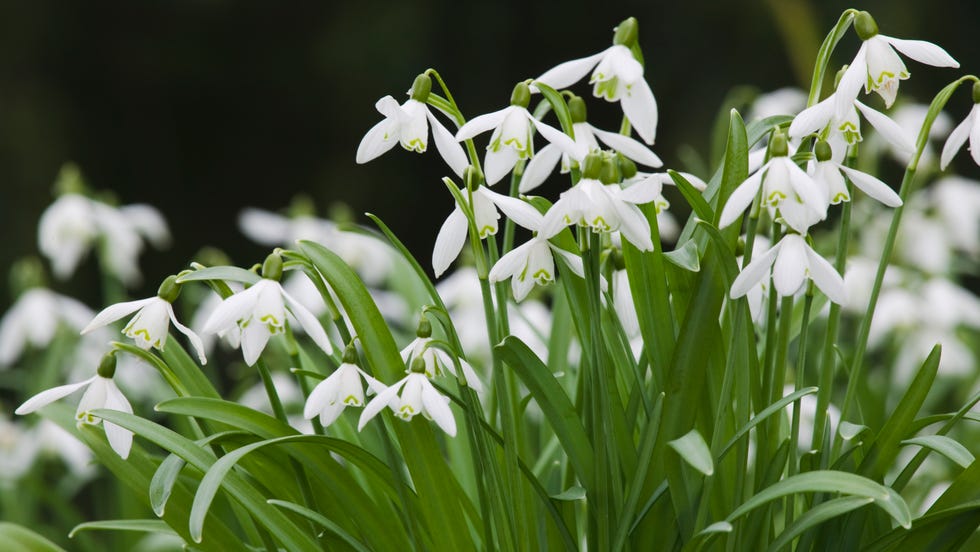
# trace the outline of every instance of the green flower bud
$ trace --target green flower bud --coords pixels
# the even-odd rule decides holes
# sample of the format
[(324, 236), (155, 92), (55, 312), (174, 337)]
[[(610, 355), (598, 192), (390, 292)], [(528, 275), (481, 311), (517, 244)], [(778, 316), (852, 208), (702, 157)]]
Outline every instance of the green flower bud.
[(527, 82), (519, 82), (514, 88), (511, 97), (510, 104), (516, 106), (526, 108), (529, 106), (531, 95)]
[(788, 155), (788, 145), (786, 136), (778, 128), (773, 134), (771, 138), (770, 147), (771, 157), (783, 157)]
[(582, 98), (576, 95), (571, 97), (568, 102), (568, 106), (573, 124), (574, 123), (582, 123), (587, 121), (587, 115), (586, 104)]
[(472, 165), (468, 165), (464, 171), (463, 176), (466, 187), (471, 190), (475, 191), (484, 180), (484, 176), (478, 168)]
[(32, 288), (45, 286), (46, 280), (42, 262), (37, 258), (32, 256), (20, 259), (12, 265), (10, 273), (10, 282), (12, 297), (17, 297), (26, 291)]
[(267, 256), (262, 266), (262, 277), (270, 280), (278, 281), (281, 279), (283, 271), (283, 265), (281, 257), (278, 252), (274, 252)]
[(633, 16), (623, 21), (615, 28), (615, 32), (612, 44), (625, 46), (629, 48), (636, 44), (638, 37), (638, 22)]
[(357, 350), (353, 340), (346, 346), (342, 359), (342, 363), (349, 364), (357, 364), (358, 359)]
[(621, 175), (624, 180), (632, 178), (636, 175), (638, 171), (635, 163), (630, 159), (620, 153), (617, 153), (616, 159)]
[(622, 180), (618, 165), (614, 157), (608, 156), (603, 159), (600, 172), (599, 179), (603, 184), (615, 184), (621, 182)]
[(291, 201), (287, 212), (289, 217), (294, 218), (304, 216), (312, 217), (316, 215), (315, 205), (311, 197), (306, 194), (301, 193), (295, 195)]
[(231, 261), (227, 254), (220, 250), (211, 246), (207, 246), (200, 249), (194, 257), (194, 260), (205, 266), (217, 266), (230, 265)]
[(588, 154), (582, 164), (582, 178), (599, 179), (603, 162), (601, 154), (593, 152)]
[(426, 316), (421, 316), (417, 329), (416, 335), (420, 338), (430, 338), (432, 334), (432, 327)]
[(417, 76), (413, 83), (410, 94), (411, 99), (424, 103), (426, 102), (430, 93), (432, 85), (431, 78), (426, 74), (424, 73)]
[(611, 252), (609, 257), (616, 271), (617, 270), (622, 270), (626, 268), (625, 262), (625, 258), (620, 249), (615, 249)]
[(169, 303), (173, 303), (179, 295), (181, 290), (180, 286), (177, 282), (177, 276), (173, 275), (167, 277), (159, 287), (157, 296)]
[(814, 150), (816, 157), (817, 161), (821, 162), (830, 160), (832, 156), (832, 149), (829, 143), (825, 140), (821, 140), (816, 143)]
[(857, 34), (861, 40), (865, 41), (873, 37), (878, 34), (878, 27), (872, 16), (866, 11), (861, 11), (856, 16), (854, 22), (854, 27)]
[(83, 194), (86, 189), (81, 173), (77, 165), (73, 163), (66, 163), (61, 167), (54, 186), (56, 195), (60, 195), (72, 193), (77, 194)]
[(980, 81), (974, 83), (972, 90), (972, 99), (975, 104), (980, 104)]
[(97, 370), (98, 375), (104, 378), (108, 378), (110, 379), (114, 377), (116, 366), (116, 362), (115, 351), (112, 351), (104, 355)]
[(425, 374), (425, 362), (421, 355), (413, 358), (410, 368), (411, 373)]

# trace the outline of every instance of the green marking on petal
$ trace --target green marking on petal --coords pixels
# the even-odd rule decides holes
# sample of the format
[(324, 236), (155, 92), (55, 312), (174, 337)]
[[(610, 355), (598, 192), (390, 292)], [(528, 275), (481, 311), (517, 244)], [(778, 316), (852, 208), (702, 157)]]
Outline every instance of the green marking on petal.
[(353, 395), (349, 395), (343, 399), (343, 403), (349, 406), (361, 406), (362, 402), (358, 398)]
[(533, 274), (533, 278), (541, 285), (544, 285), (550, 282), (554, 279), (551, 273), (544, 269), (540, 269)]
[(846, 202), (850, 200), (849, 195), (843, 192), (840, 192), (835, 195), (833, 199), (833, 203)]

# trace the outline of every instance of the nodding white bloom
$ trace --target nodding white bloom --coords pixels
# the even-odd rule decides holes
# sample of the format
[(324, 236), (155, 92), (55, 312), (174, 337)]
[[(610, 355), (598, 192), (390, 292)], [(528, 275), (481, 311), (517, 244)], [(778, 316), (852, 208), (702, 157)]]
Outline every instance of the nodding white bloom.
[(133, 339), (137, 346), (145, 350), (152, 348), (161, 350), (165, 347), (169, 333), (170, 322), (182, 333), (187, 336), (197, 353), (199, 359), (202, 364), (206, 363), (203, 343), (197, 334), (177, 320), (171, 303), (180, 292), (175, 276), (169, 276), (161, 286), (157, 296), (144, 299), (120, 303), (109, 306), (98, 314), (80, 333), (85, 334), (114, 322), (132, 313), (136, 313), (122, 330), (125, 335)]
[(732, 284), (730, 295), (733, 299), (746, 295), (754, 286), (768, 276), (771, 268), (774, 287), (780, 296), (790, 296), (795, 294), (809, 277), (833, 303), (842, 304), (846, 302), (847, 295), (843, 280), (829, 262), (824, 259), (809, 246), (803, 236), (793, 233), (788, 233), (778, 243), (746, 266)]
[[(329, 354), (333, 348), (323, 327), (312, 313), (304, 306), (283, 290), (279, 282), (270, 278), (263, 278), (250, 287), (227, 298), (214, 311), (206, 323), (202, 331), (206, 333), (239, 332), (244, 359), (249, 366), (253, 365), (265, 347), (271, 336), (284, 332), (287, 312), (291, 314), (319, 347)], [(267, 259), (262, 273), (277, 276), (281, 274), (281, 259), (278, 270), (268, 270), (271, 261)], [(278, 255), (269, 255), (277, 259)]]
[[(763, 192), (761, 206), (786, 211), (787, 204), (800, 203), (812, 212), (818, 221), (826, 217), (827, 204), (818, 185), (786, 155), (788, 151), (784, 135), (777, 134), (771, 147), (774, 156), (757, 171), (749, 177), (734, 190), (724, 206), (718, 225), (723, 228), (734, 222), (753, 201), (761, 186)], [(795, 227), (801, 223), (789, 223)], [(789, 210), (793, 210), (796, 206), (790, 205)], [(783, 212), (784, 217), (788, 214)]]
[(855, 17), (854, 26), (855, 30), (863, 42), (854, 59), (848, 67), (841, 79), (837, 90), (836, 111), (838, 118), (843, 118), (851, 103), (857, 96), (862, 84), (867, 94), (874, 90), (882, 97), (887, 107), (891, 107), (896, 97), (900, 81), (907, 79), (910, 75), (904, 63), (895, 50), (917, 61), (931, 66), (958, 68), (960, 64), (940, 47), (927, 41), (899, 39), (879, 34), (877, 25), (868, 12), (861, 12)]
[(544, 138), (575, 159), (583, 158), (587, 152), (585, 148), (575, 143), (568, 135), (536, 119), (527, 109), (530, 99), (530, 94), (527, 83), (520, 83), (515, 87), (511, 100), (511, 105), (503, 109), (476, 117), (462, 126), (456, 134), (455, 139), (459, 141), (470, 139), (479, 134), (493, 130), (484, 163), (485, 180), (488, 185), (494, 185), (513, 169), (518, 161), (531, 158), (534, 154), (532, 129), (536, 129)]
[(0, 366), (7, 366), (20, 357), (27, 344), (39, 349), (45, 348), (54, 338), (59, 326), (64, 324), (74, 332), (78, 332), (94, 314), (92, 310), (77, 300), (40, 287), (33, 287), (22, 293), (0, 320)]
[[(663, 165), (662, 160), (646, 146), (626, 135), (601, 130), (586, 122), (586, 113), (584, 101), (576, 95), (568, 103), (572, 118), (575, 141), (586, 153), (600, 150), (599, 141), (639, 164), (657, 168)], [(572, 162), (581, 163), (584, 159), (571, 157), (552, 144), (550, 144), (540, 149), (527, 165), (520, 182), (519, 193), (525, 193), (540, 186), (552, 172), (560, 160), (560, 173), (567, 173), (572, 167)]]
[(848, 177), (852, 183), (872, 198), (889, 207), (893, 208), (902, 205), (902, 199), (888, 185), (873, 176), (841, 164), (833, 160), (828, 142), (820, 141), (815, 148), (817, 160), (811, 164), (810, 174), (822, 189), (829, 204), (837, 204), (843, 201), (850, 201), (850, 197), (844, 177)]
[(377, 101), (375, 107), (386, 118), (370, 129), (360, 142), (356, 155), (356, 162), (362, 164), (372, 160), (393, 148), (395, 144), (400, 143), (404, 149), (421, 153), (427, 150), (430, 123), (437, 150), (456, 175), (461, 176), (468, 163), (464, 151), (451, 134), (430, 111), (426, 103), (431, 89), (431, 78), (423, 74), (417, 77), (410, 92), (410, 98), (400, 105), (390, 96), (386, 96)]
[(643, 65), (634, 58), (630, 48), (637, 43), (637, 24), (635, 19), (630, 18), (617, 25), (612, 46), (594, 55), (562, 63), (546, 72), (535, 80), (556, 89), (566, 88), (579, 81), (592, 70), (589, 83), (594, 85), (593, 95), (611, 102), (620, 101), (625, 115), (639, 136), (648, 144), (654, 144), (658, 119), (658, 110), (656, 101), (649, 84), (645, 81)]
[(836, 92), (821, 102), (800, 112), (793, 120), (788, 132), (789, 137), (797, 140), (811, 134), (818, 133), (832, 146), (835, 161), (842, 161), (846, 153), (846, 146), (857, 144), (863, 140), (860, 125), (860, 112), (868, 121), (897, 151), (902, 153), (906, 158), (914, 153), (916, 148), (913, 140), (900, 125), (887, 116), (855, 99), (853, 101), (853, 108), (847, 109), (841, 117), (836, 111), (837, 96), (841, 92)]
[(360, 417), (358, 427), (359, 431), (375, 416), (386, 407), (391, 408), (395, 415), (407, 422), (419, 414), (433, 421), (447, 434), (454, 437), (456, 433), (456, 423), (449, 405), (449, 399), (438, 392), (423, 372), (417, 371), (413, 363), (413, 369), (406, 377), (378, 393), (364, 409)]
[(409, 366), (413, 366), (415, 359), (420, 359), (425, 375), (431, 379), (446, 372), (459, 379), (459, 375), (455, 367), (455, 360), (459, 363), (468, 386), (472, 387), (477, 393), (482, 394), (484, 390), (481, 380), (472, 367), (467, 361), (459, 357), (455, 359), (436, 345), (431, 337), (431, 325), (424, 316), (420, 321), (417, 333), (417, 337), (404, 348), (400, 352), (403, 361)]
[(785, 87), (773, 91), (761, 94), (754, 99), (750, 110), (745, 118), (746, 121), (754, 121), (764, 119), (772, 116), (787, 115), (801, 111), (806, 107), (807, 99), (807, 93), (796, 87)]
[(364, 405), (364, 393), (362, 380), (366, 381), (371, 389), (377, 392), (384, 390), (385, 386), (364, 372), (356, 365), (357, 359), (356, 349), (351, 343), (345, 351), (343, 362), (332, 374), (322, 381), (311, 391), (304, 408), (303, 414), (304, 418), (309, 419), (319, 416), (320, 423), (325, 427), (330, 425), (337, 419), (347, 406), (354, 406), (359, 407)]
[[(81, 389), (86, 388), (76, 410), (76, 419), (79, 424), (99, 424), (102, 420), (92, 415), (91, 411), (97, 409), (109, 409), (132, 414), (132, 407), (112, 379), (115, 369), (115, 357), (112, 352), (104, 356), (97, 375), (81, 382), (56, 387), (42, 392), (30, 398), (15, 410), (16, 414), (23, 415), (29, 414)], [(105, 422), (104, 427), (110, 445), (121, 458), (126, 459), (131, 449), (133, 433), (115, 424)]]
[(944, 145), (941, 156), (940, 167), (944, 171), (952, 159), (969, 138), (969, 150), (975, 163), (980, 166), (980, 83), (975, 83), (974, 88), (974, 104), (967, 116), (952, 132)]
[[(511, 218), (523, 225), (530, 224), (541, 216), (534, 207), (522, 200), (494, 192), (485, 186), (479, 186), (472, 194), (472, 210), (476, 229), (480, 240), (497, 233), (499, 216), (498, 207)], [(435, 241), (432, 258), (434, 273), (437, 278), (442, 275), (459, 255), (465, 243), (469, 228), (469, 223), (460, 205), (458, 203), (442, 225)], [(467, 190), (460, 190), (465, 199)]]

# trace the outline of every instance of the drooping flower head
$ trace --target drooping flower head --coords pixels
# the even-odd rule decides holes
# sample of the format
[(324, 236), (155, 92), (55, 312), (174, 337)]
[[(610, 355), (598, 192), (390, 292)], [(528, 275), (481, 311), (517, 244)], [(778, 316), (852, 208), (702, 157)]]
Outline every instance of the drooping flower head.
[(455, 367), (458, 361), (467, 385), (473, 388), (478, 394), (482, 394), (484, 390), (481, 380), (469, 363), (463, 358), (454, 358), (434, 343), (431, 325), (426, 316), (423, 315), (420, 319), (416, 334), (416, 338), (404, 348), (400, 352), (403, 362), (408, 366), (412, 366), (415, 359), (421, 359), (425, 375), (430, 379), (447, 373), (458, 378), (460, 376)]
[(325, 427), (330, 425), (337, 419), (347, 406), (360, 407), (364, 405), (364, 392), (362, 380), (367, 381), (371, 390), (378, 392), (386, 388), (376, 380), (362, 371), (357, 364), (357, 352), (353, 340), (346, 348), (341, 364), (332, 374), (322, 381), (311, 391), (304, 408), (304, 418), (309, 419), (319, 416), (320, 423)]
[(820, 140), (815, 147), (816, 161), (811, 165), (812, 169), (810, 173), (813, 179), (820, 187), (829, 205), (850, 201), (850, 195), (844, 177), (849, 178), (852, 183), (872, 198), (889, 207), (897, 207), (902, 205), (902, 200), (888, 185), (871, 175), (846, 166), (834, 161), (830, 143)]
[[(132, 409), (128, 401), (113, 381), (116, 364), (115, 351), (105, 355), (98, 369), (97, 375), (85, 381), (56, 387), (42, 392), (30, 398), (15, 410), (17, 415), (25, 415), (33, 412), (83, 388), (87, 388), (76, 409), (76, 419), (79, 424), (99, 424), (102, 420), (92, 415), (90, 411), (103, 408), (132, 414)], [(105, 422), (104, 427), (110, 445), (121, 458), (127, 459), (131, 448), (134, 433), (113, 423)]]
[(435, 421), (438, 426), (451, 437), (456, 435), (456, 423), (449, 405), (449, 399), (438, 392), (426, 376), (424, 362), (421, 358), (416, 358), (411, 365), (409, 375), (381, 392), (363, 409), (358, 425), (358, 430), (362, 429), (369, 421), (386, 407), (390, 408), (396, 416), (406, 421), (411, 421), (416, 415), (421, 414), (428, 419)]
[(431, 78), (426, 74), (421, 74), (416, 79), (409, 93), (411, 97), (400, 105), (390, 96), (383, 97), (374, 106), (386, 118), (370, 129), (360, 142), (356, 156), (356, 162), (362, 164), (378, 157), (400, 143), (404, 149), (421, 153), (427, 151), (429, 128), (430, 123), (437, 149), (445, 161), (456, 174), (461, 176), (467, 164), (466, 156), (459, 144), (453, 139), (452, 135), (432, 113), (426, 104), (431, 88)]
[(165, 347), (169, 333), (170, 322), (182, 333), (187, 336), (194, 347), (202, 364), (206, 363), (203, 343), (197, 334), (177, 320), (172, 305), (180, 293), (180, 286), (177, 282), (177, 276), (169, 276), (161, 285), (156, 296), (144, 299), (120, 303), (109, 306), (94, 317), (81, 333), (86, 334), (97, 328), (103, 327), (132, 313), (136, 313), (122, 330), (126, 336), (132, 338), (137, 345), (146, 350), (153, 348), (161, 350)]
[(969, 139), (969, 150), (975, 163), (980, 167), (980, 82), (975, 82), (972, 91), (972, 96), (974, 104), (967, 116), (951, 133), (942, 151), (940, 164), (940, 168), (945, 170), (954, 156)]

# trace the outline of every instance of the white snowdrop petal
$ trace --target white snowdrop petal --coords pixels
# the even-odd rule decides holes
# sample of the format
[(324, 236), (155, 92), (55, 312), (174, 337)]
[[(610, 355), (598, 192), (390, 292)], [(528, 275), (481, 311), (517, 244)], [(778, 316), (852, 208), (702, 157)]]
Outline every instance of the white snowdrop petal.
[(898, 194), (886, 184), (873, 176), (851, 168), (842, 165), (840, 168), (856, 186), (869, 196), (887, 206), (893, 208), (902, 205), (902, 201)]
[(883, 35), (879, 35), (898, 51), (907, 56), (920, 62), (931, 66), (957, 68), (961, 65), (942, 48), (932, 43), (921, 40), (912, 40), (889, 37)]
[(422, 382), (421, 397), (423, 406), (428, 414), (444, 432), (453, 437), (456, 435), (456, 423), (447, 399), (438, 392), (427, 379)]
[(590, 71), (602, 58), (608, 50), (590, 56), (565, 62), (558, 65), (547, 71), (535, 80), (543, 83), (557, 90), (564, 89), (577, 82), (587, 75)]
[(551, 175), (561, 158), (562, 152), (556, 145), (549, 143), (538, 151), (536, 153), (527, 164), (521, 179), (519, 187), (519, 193), (524, 194), (540, 186)]
[(624, 113), (638, 134), (647, 144), (651, 145), (655, 142), (658, 119), (658, 107), (654, 96), (647, 82), (641, 78), (630, 87), (629, 91), (621, 100)]
[(465, 243), (468, 232), (468, 222), (462, 210), (457, 205), (441, 226), (436, 238), (432, 255), (433, 270), (436, 278), (442, 275), (459, 255)]
[(636, 162), (651, 167), (658, 168), (663, 165), (662, 160), (652, 151), (640, 142), (626, 135), (601, 130), (594, 127), (590, 127), (593, 134), (610, 147)]
[(125, 302), (112, 305), (104, 309), (99, 313), (89, 323), (85, 328), (81, 330), (81, 334), (86, 334), (97, 328), (105, 326), (122, 318), (138, 310), (148, 304), (157, 300), (162, 300), (157, 297), (143, 299)]
[(847, 294), (845, 285), (842, 278), (828, 261), (822, 257), (807, 245), (804, 245), (807, 259), (808, 270), (810, 277), (818, 288), (832, 301), (840, 305), (844, 305), (847, 301)]
[(746, 266), (742, 270), (733, 282), (730, 294), (731, 298), (736, 299), (747, 294), (752, 288), (766, 277), (782, 245), (782, 241), (766, 251), (760, 256), (754, 259)]
[(20, 415), (24, 415), (29, 414), (51, 403), (75, 392), (84, 387), (88, 386), (94, 381), (95, 377), (77, 383), (64, 385), (49, 389), (41, 392), (27, 400), (15, 410), (15, 414)]
[(466, 155), (462, 147), (454, 137), (431, 112), (427, 107), (426, 110), (426, 115), (430, 124), (434, 141), (438, 151), (446, 163), (447, 163), (457, 176), (462, 177), (465, 170), (469, 163)]

